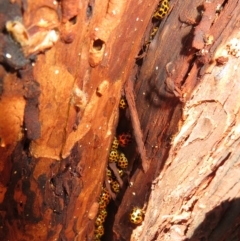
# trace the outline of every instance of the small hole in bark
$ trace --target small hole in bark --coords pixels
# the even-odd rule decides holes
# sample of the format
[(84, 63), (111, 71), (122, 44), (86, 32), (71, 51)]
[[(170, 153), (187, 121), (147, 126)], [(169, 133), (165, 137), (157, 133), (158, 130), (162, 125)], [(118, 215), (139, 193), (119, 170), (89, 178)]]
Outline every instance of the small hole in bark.
[(71, 18), (70, 17), (69, 22), (73, 25), (75, 25), (77, 22), (77, 16), (75, 16)]
[(98, 39), (94, 41), (93, 44), (93, 48), (98, 51), (101, 51), (102, 47), (103, 49), (104, 41), (100, 40), (102, 39)]

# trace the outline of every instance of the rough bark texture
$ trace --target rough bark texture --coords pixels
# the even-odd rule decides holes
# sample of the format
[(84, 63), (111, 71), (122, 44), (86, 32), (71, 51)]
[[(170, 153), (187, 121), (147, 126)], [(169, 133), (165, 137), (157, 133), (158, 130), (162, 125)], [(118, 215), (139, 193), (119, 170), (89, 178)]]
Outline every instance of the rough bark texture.
[[(143, 65), (135, 88), (139, 114), (146, 143), (151, 143), (155, 151), (152, 155), (147, 144), (148, 156), (152, 156), (151, 163), (154, 178), (149, 198), (142, 194), (143, 199), (141, 204), (137, 195), (130, 199), (137, 190), (146, 174), (135, 172), (131, 180), (137, 185), (135, 190), (133, 186), (127, 191), (122, 202), (129, 206), (132, 204), (144, 206), (146, 210), (144, 223), (135, 229), (130, 240), (239, 240), (240, 221), (239, 202), (240, 187), (238, 174), (239, 170), (239, 136), (238, 132), (239, 120), (239, 60), (236, 56), (236, 49), (232, 50), (232, 42), (239, 41), (239, 15), (240, 5), (238, 1), (232, 1), (225, 4), (220, 14), (216, 16), (216, 8), (219, 2), (215, 1), (203, 4), (205, 11), (200, 19), (193, 15), (193, 19), (196, 19), (196, 26), (183, 26), (176, 19), (187, 14), (179, 6), (175, 5), (156, 43), (161, 44), (161, 50), (150, 50), (145, 63)], [(165, 66), (170, 62), (175, 72), (171, 77), (175, 84), (183, 83), (181, 90), (185, 101), (181, 120), (178, 124), (179, 132), (171, 138), (171, 148), (166, 160), (166, 140), (164, 134), (168, 133), (158, 125), (167, 126), (167, 121), (171, 122), (168, 130), (171, 130), (176, 118), (176, 112), (167, 119), (170, 107), (166, 108), (169, 102), (166, 97), (160, 100), (162, 85), (162, 80), (166, 78), (163, 67), (157, 74), (154, 67), (159, 66), (163, 61)], [(146, 110), (141, 107), (147, 102), (141, 96), (148, 91), (161, 108), (157, 111), (152, 104)], [(128, 225), (119, 225), (125, 214), (120, 208), (115, 220), (115, 228), (120, 233), (127, 229)], [(186, 36), (185, 31), (190, 28), (193, 33)], [(177, 24), (167, 28), (168, 22)], [(160, 166), (159, 161), (164, 165), (160, 174)], [(165, 57), (155, 59), (152, 55)], [(154, 86), (154, 91), (150, 91), (150, 85)], [(162, 53), (166, 47), (169, 52)], [(154, 127), (148, 128), (147, 122)], [(178, 47), (181, 40), (182, 48)], [(170, 42), (171, 50), (167, 47)], [(193, 94), (190, 90), (195, 87)], [(184, 8), (189, 9), (188, 4)], [(157, 97), (155, 91), (159, 94)]]
[[(240, 4), (237, 0), (206, 3), (199, 1), (170, 1), (171, 10), (168, 16), (162, 20), (156, 35), (140, 59), (135, 60), (151, 32), (152, 23), (151, 18), (159, 1), (85, 1), (65, 0), (53, 2), (42, 1), (1, 1), (0, 6), (0, 133), (0, 224), (0, 239), (13, 241), (20, 240), (92, 240), (98, 199), (104, 181), (110, 146), (116, 132), (130, 130), (135, 140), (125, 150), (129, 163), (128, 172), (123, 179), (124, 185), (116, 199), (109, 204), (103, 240), (239, 240), (240, 205), (238, 198), (240, 193), (239, 174), (239, 116), (240, 90), (239, 80), (240, 50), (239, 21)], [(129, 213), (134, 205), (145, 209), (145, 221), (139, 226), (129, 223)], [(119, 113), (118, 102), (124, 93), (130, 107), (125, 111)]]

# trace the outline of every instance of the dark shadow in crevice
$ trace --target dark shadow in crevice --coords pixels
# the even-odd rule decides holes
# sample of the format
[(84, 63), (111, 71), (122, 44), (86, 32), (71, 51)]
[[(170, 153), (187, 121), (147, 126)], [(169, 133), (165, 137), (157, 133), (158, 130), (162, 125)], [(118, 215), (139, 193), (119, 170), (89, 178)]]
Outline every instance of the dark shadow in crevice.
[(195, 229), (194, 234), (189, 238), (183, 240), (185, 241), (205, 241), (209, 240), (214, 241), (240, 241), (240, 199), (238, 198), (230, 201), (226, 200), (212, 210), (207, 213), (203, 222)]

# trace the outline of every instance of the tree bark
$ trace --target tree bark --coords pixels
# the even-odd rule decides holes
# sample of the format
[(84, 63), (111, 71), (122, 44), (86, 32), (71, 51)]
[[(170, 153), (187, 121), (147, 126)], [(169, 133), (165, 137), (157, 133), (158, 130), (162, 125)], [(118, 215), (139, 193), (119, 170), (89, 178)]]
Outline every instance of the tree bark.
[[(122, 150), (128, 158), (129, 166), (123, 178), (124, 184), (116, 198), (110, 202), (103, 240), (233, 240), (239, 237), (239, 199), (240, 188), (238, 183), (239, 153), (239, 73), (239, 18), (240, 5), (238, 1), (214, 1), (210, 3), (199, 1), (170, 1), (171, 9), (168, 16), (162, 20), (154, 39), (146, 46), (153, 26), (152, 17), (158, 4), (157, 0), (151, 2), (121, 1), (73, 1), (48, 2), (43, 0), (35, 2), (8, 1), (0, 3), (1, 51), (0, 86), (0, 116), (1, 196), (0, 209), (1, 225), (0, 234), (1, 240), (93, 240), (100, 193), (105, 181), (109, 153), (114, 136), (124, 131), (132, 131), (133, 142)], [(143, 223), (137, 226), (129, 222), (129, 213), (134, 206), (142, 207), (145, 212)], [(129, 108), (120, 112), (118, 106), (122, 95), (126, 96)]]
[[(240, 187), (238, 183), (239, 149), (238, 119), (239, 113), (239, 70), (239, 60), (233, 46), (236, 40), (239, 44), (239, 3), (233, 1), (222, 5), (221, 12), (216, 14), (219, 2), (199, 4), (191, 2), (185, 2), (185, 9), (195, 9), (200, 5), (204, 11), (201, 17), (185, 11), (176, 3), (166, 21), (151, 44), (148, 54), (142, 66), (141, 71), (135, 85), (137, 109), (147, 150), (147, 156), (151, 159), (149, 171), (145, 173), (140, 169), (134, 172), (130, 180), (134, 184), (126, 190), (121, 205), (115, 218), (113, 230), (125, 240), (233, 240), (239, 239), (239, 199)], [(145, 211), (145, 217), (144, 222), (133, 230), (134, 226), (127, 220), (132, 206), (141, 206)], [(181, 89), (183, 102), (176, 105), (166, 92), (166, 82), (170, 80)], [(185, 25), (189, 19), (193, 20), (190, 25)], [(186, 22), (181, 23), (179, 19)]]

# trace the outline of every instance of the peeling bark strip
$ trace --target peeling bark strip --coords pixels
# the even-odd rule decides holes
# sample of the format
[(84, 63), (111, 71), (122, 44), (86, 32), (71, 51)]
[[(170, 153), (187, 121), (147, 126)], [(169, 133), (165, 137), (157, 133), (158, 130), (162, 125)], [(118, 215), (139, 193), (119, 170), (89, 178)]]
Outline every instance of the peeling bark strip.
[(210, 2), (205, 2), (203, 5), (205, 11), (204, 12), (201, 20), (197, 27), (195, 28), (194, 37), (193, 41), (192, 46), (193, 47), (200, 50), (201, 49), (203, 49), (208, 39), (206, 39), (208, 33), (212, 24), (215, 19), (216, 15), (216, 9), (217, 5), (216, 3), (214, 4)]
[(119, 174), (118, 169), (115, 162), (111, 163), (108, 164), (110, 168), (113, 172), (121, 188), (123, 187), (123, 182)]
[(147, 160), (146, 150), (144, 145), (143, 138), (142, 130), (141, 129), (137, 111), (136, 108), (134, 97), (133, 93), (134, 93), (132, 80), (130, 79), (126, 82), (125, 89), (126, 97), (129, 107), (131, 117), (133, 128), (134, 133), (136, 141), (138, 148), (138, 150), (142, 160), (142, 167), (145, 173), (147, 171), (149, 167), (149, 160)]

